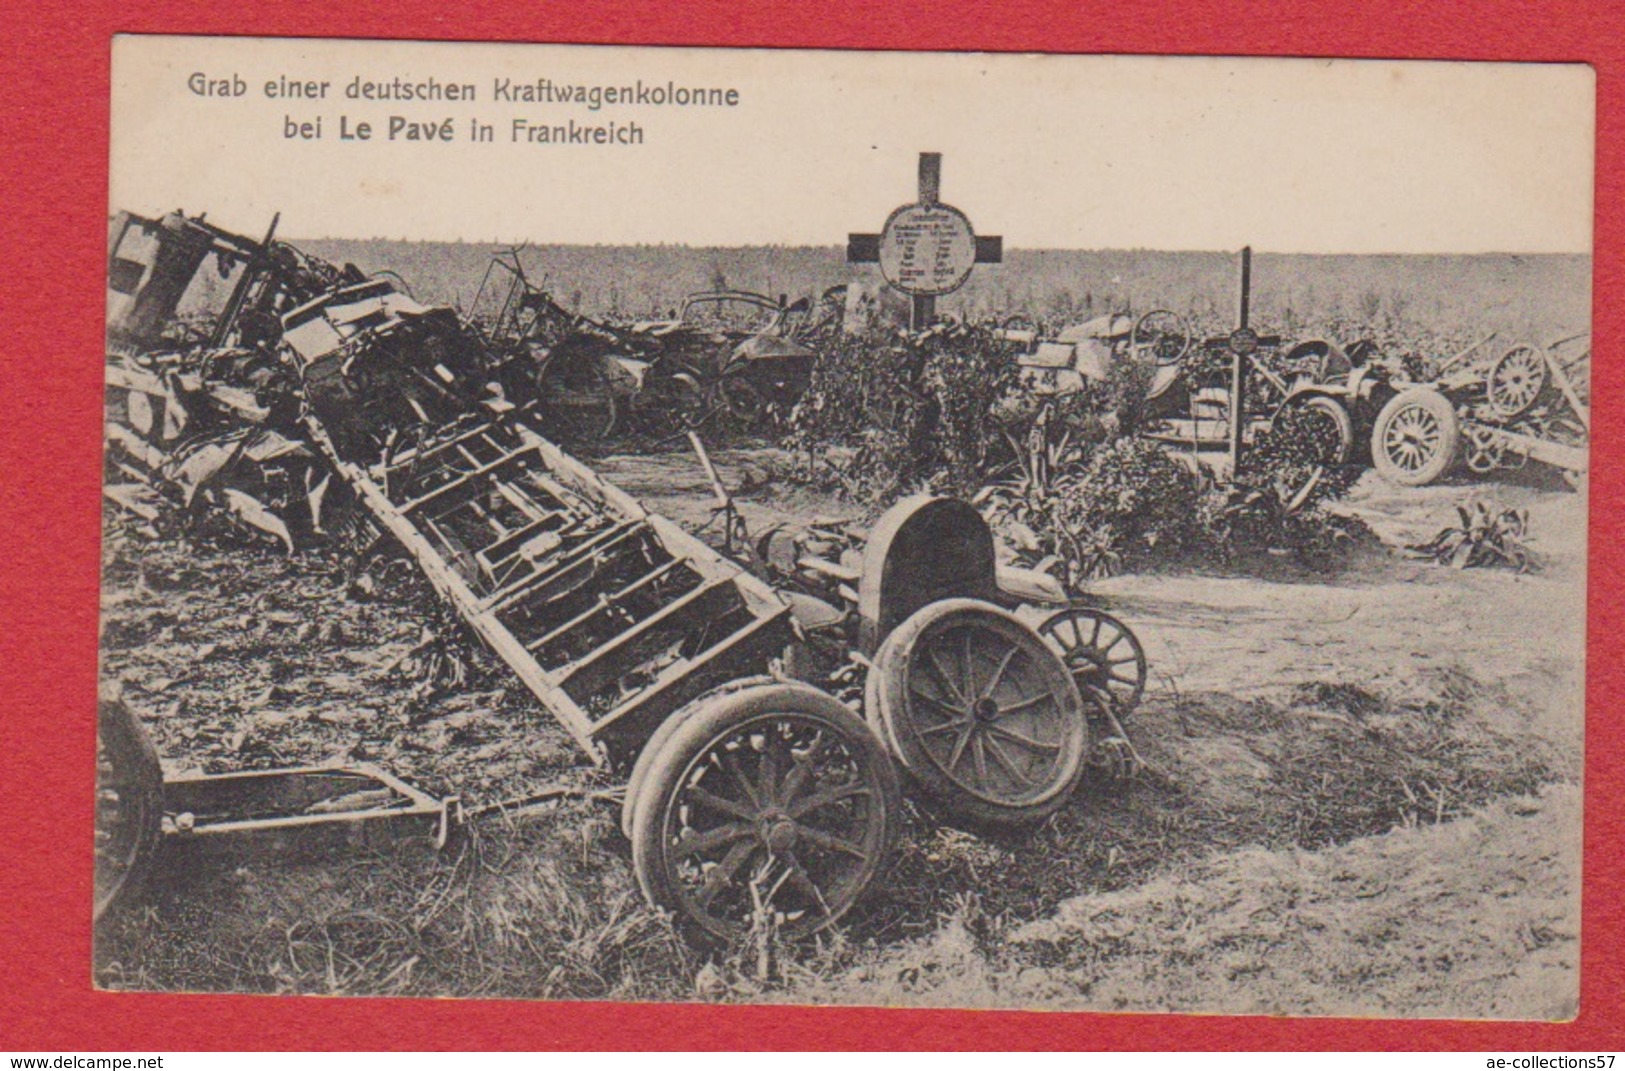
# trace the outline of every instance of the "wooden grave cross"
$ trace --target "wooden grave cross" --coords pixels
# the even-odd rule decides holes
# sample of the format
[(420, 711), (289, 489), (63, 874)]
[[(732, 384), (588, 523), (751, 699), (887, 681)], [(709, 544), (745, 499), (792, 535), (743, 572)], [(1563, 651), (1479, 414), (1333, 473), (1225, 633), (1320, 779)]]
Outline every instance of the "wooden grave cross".
[(1237, 327), (1229, 336), (1227, 342), (1232, 358), (1229, 413), (1228, 446), (1231, 480), (1239, 476), (1247, 418), (1245, 397), (1250, 360), (1260, 346), (1259, 335), (1250, 327), (1251, 246), (1241, 249), (1238, 295)]
[(912, 297), (910, 329), (923, 330), (935, 320), (937, 297), (956, 291), (967, 280), (975, 264), (1002, 262), (1002, 237), (976, 235), (965, 213), (939, 201), (942, 153), (922, 152), (919, 157), (918, 201), (895, 209), (879, 234), (851, 233), (848, 238), (847, 259), (849, 263), (878, 263), (888, 284)]

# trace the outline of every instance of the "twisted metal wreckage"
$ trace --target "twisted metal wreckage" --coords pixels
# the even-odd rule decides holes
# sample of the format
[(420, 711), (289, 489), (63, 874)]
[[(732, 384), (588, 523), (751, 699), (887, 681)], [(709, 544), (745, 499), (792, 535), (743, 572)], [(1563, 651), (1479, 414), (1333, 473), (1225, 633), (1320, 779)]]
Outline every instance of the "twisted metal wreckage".
[[(1008, 320), (996, 333), (1017, 348), (1023, 388), (1040, 397), (1066, 396), (1110, 379), (1114, 368), (1133, 363), (1150, 369), (1143, 402), (1146, 437), (1193, 453), (1225, 449), (1234, 439), (1250, 442), (1280, 422), (1290, 426), (1323, 466), (1370, 464), (1388, 483), (1420, 487), (1436, 482), (1461, 464), (1479, 475), (1523, 468), (1531, 460), (1547, 465), (1575, 484), (1588, 469), (1590, 420), (1590, 333), (1563, 334), (1539, 347), (1520, 342), (1497, 351), (1494, 331), (1458, 352), (1433, 361), (1386, 353), (1369, 337), (1344, 345), (1326, 337), (1291, 341), (1241, 328), (1229, 334), (1202, 338), (1182, 315), (1160, 308), (1137, 318), (1113, 313), (1072, 325), (1049, 337), (1023, 318)], [(1240, 391), (1247, 404), (1235, 413), (1232, 362), (1240, 359), (1253, 383)], [(1243, 269), (1243, 306), (1250, 295)]]
[[(514, 270), (495, 332), (412, 298), (399, 281), (321, 262), (268, 235), (256, 242), (178, 213), (155, 220), (120, 213), (114, 222), (108, 298), (108, 499), (150, 525), (166, 516), (165, 496), (193, 510), (213, 502), (291, 547), (323, 529), (338, 497), (408, 555), (450, 606), (576, 740), (591, 762), (627, 778), (621, 813), (641, 891), (697, 937), (726, 940), (763, 929), (794, 938), (839, 920), (882, 870), (901, 825), (900, 786), (906, 783), (941, 814), (971, 825), (1022, 827), (1055, 812), (1071, 797), (1091, 762), (1132, 756), (1120, 724), (1142, 695), (1148, 669), (1140, 641), (1117, 619), (1067, 600), (1049, 577), (997, 566), (989, 525), (965, 502), (920, 496), (896, 504), (865, 539), (843, 528), (771, 529), (749, 548), (753, 573), (605, 481), (548, 437), (603, 430), (630, 409), (635, 393), (605, 388), (604, 362), (561, 375), (561, 355), (615, 351), (703, 404), (742, 410), (785, 389), (805, 349), (786, 327), (782, 301), (766, 330), (727, 344), (707, 372), (650, 338), (697, 336), (674, 324), (622, 330), (572, 319)], [(352, 834), (384, 823), (431, 831), (440, 844), (477, 813), (368, 769), (265, 771), (167, 781), (134, 716), (111, 694), (101, 705), (97, 847), (97, 914), (138, 884), (161, 839), (318, 829)], [(221, 314), (201, 332), (187, 329), (182, 300), (210, 286), (226, 290)], [(690, 436), (716, 487), (732, 545), (732, 508), (696, 436)], [(1051, 608), (1036, 631), (1011, 611), (1025, 603)]]

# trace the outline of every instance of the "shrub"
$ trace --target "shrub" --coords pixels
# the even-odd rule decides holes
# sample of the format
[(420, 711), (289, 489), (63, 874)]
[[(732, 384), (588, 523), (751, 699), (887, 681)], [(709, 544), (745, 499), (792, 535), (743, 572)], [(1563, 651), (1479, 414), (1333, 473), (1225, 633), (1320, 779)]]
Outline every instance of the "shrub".
[(1188, 546), (1198, 531), (1195, 522), (1200, 482), (1194, 472), (1151, 441), (1119, 436), (1096, 444), (1080, 443), (1064, 422), (1039, 421), (1024, 442), (1017, 473), (985, 490), (976, 498), (991, 522), (1029, 565), (1050, 571), (1071, 590), (1081, 589), (1086, 582), (1165, 558)]
[(1524, 542), (1529, 529), (1528, 510), (1503, 509), (1482, 501), (1475, 501), (1468, 507), (1457, 505), (1460, 526), (1448, 526), (1427, 542), (1408, 546), (1405, 551), (1412, 556), (1426, 558), (1457, 569), (1498, 566), (1521, 572), (1529, 571), (1535, 567), (1532, 555)]
[(1009, 395), (1017, 374), (1014, 348), (982, 328), (940, 324), (925, 332), (891, 335), (879, 331), (836, 339), (816, 363), (808, 390), (790, 414), (787, 446), (805, 456), (816, 469), (821, 463), (846, 493), (871, 503), (923, 485), (949, 493), (967, 493), (981, 486), (990, 470), (1003, 462), (999, 404)]
[(1245, 552), (1261, 550), (1287, 554), (1309, 568), (1324, 569), (1334, 563), (1337, 552), (1371, 533), (1362, 521), (1334, 514), (1324, 507), (1345, 495), (1361, 475), (1359, 466), (1329, 464), (1335, 445), (1325, 419), (1303, 406), (1287, 406), (1277, 414), (1268, 431), (1258, 437), (1244, 454), (1240, 473), (1227, 484), (1213, 483), (1202, 496), (1198, 511), (1198, 523), (1211, 558), (1229, 563)]
[(984, 328), (941, 324), (929, 331), (909, 334), (876, 332), (833, 339), (814, 367), (809, 389), (790, 415), (787, 443), (806, 463), (796, 475), (875, 506), (917, 490), (970, 496), (1024, 563), (1050, 572), (1075, 591), (1096, 578), (1184, 557), (1230, 564), (1247, 547), (1285, 549), (1318, 568), (1361, 527), (1321, 508), (1347, 490), (1358, 472), (1321, 464), (1313, 424), (1300, 414), (1284, 413), (1271, 431), (1254, 444), (1240, 478), (1222, 486), (1151, 441), (1136, 437), (1151, 368), (1130, 360), (1116, 361), (1106, 382), (1085, 381), (1082, 391), (1044, 399), (1020, 389), (1017, 350)]
[(1285, 553), (1307, 568), (1325, 569), (1334, 563), (1338, 554), (1370, 532), (1362, 523), (1323, 508), (1348, 490), (1359, 471), (1315, 463), (1316, 453), (1302, 438), (1309, 432), (1287, 416), (1254, 445), (1239, 479), (1223, 483), (1177, 459), (1153, 441), (1118, 435), (1091, 443), (1086, 436), (1087, 422), (1062, 420), (1058, 408), (1042, 412), (1021, 440), (1008, 436), (1019, 463), (1011, 474), (985, 488), (975, 500), (1024, 564), (1050, 572), (1073, 590), (1113, 573), (1182, 558), (1231, 566), (1256, 551)]
[(1094, 449), (1080, 478), (1063, 489), (1059, 499), (1059, 523), (1077, 532), (1098, 532), (1106, 528), (1115, 534), (1117, 547), (1125, 563), (1146, 562), (1155, 555), (1171, 553), (1185, 547), (1191, 539), (1199, 482), (1194, 472), (1152, 441), (1122, 436)]
[(1306, 407), (1294, 404), (1286, 406), (1277, 414), (1268, 431), (1258, 437), (1243, 455), (1242, 472), (1236, 482), (1247, 487), (1273, 490), (1289, 501), (1302, 495), (1296, 510), (1311, 509), (1340, 498), (1347, 493), (1360, 476), (1361, 467), (1349, 464), (1335, 465), (1327, 463), (1336, 442), (1328, 439), (1328, 426), (1325, 419)]
[(1196, 521), (1205, 558), (1229, 565), (1262, 552), (1286, 555), (1301, 565), (1321, 572), (1334, 567), (1341, 553), (1371, 536), (1368, 526), (1358, 519), (1338, 515), (1318, 506), (1295, 505), (1295, 499), (1280, 485), (1261, 487), (1245, 483), (1213, 484), (1199, 497)]

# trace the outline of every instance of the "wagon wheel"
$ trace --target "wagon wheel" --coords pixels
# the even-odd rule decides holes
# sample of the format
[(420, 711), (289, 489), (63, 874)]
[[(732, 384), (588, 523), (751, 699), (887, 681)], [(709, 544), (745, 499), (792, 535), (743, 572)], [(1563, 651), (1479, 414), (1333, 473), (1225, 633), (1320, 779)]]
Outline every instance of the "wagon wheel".
[(540, 373), (539, 391), (548, 415), (556, 425), (555, 434), (567, 441), (582, 443), (599, 443), (611, 436), (618, 418), (618, 406), (611, 381), (601, 359), (596, 357), (551, 361)]
[(633, 861), (641, 889), (650, 902), (672, 910), (682, 924), (714, 939), (733, 940), (746, 936), (756, 919), (769, 917), (777, 933), (792, 939), (827, 928), (849, 910), (886, 863), (901, 819), (897, 774), (882, 745), (863, 723), (834, 698), (810, 686), (775, 681), (701, 699), (682, 719), (649, 762), (632, 812)]
[(1184, 318), (1170, 310), (1158, 309), (1145, 314), (1134, 324), (1131, 334), (1131, 349), (1136, 354), (1149, 353), (1158, 366), (1172, 365), (1184, 357), (1192, 346), (1191, 331)]
[(706, 708), (715, 699), (747, 689), (775, 683), (776, 678), (766, 675), (758, 675), (732, 681), (704, 693), (662, 721), (643, 744), (635, 759), (625, 787), (621, 817), (621, 829), (629, 841), (632, 837), (637, 803), (643, 796), (642, 787), (665, 744), (682, 724), (697, 711)]
[(161, 833), (162, 799), (162, 775), (157, 753), (131, 712), (119, 700), (101, 700), (98, 712), (93, 918), (99, 919), (121, 899), (135, 892), (149, 871)]
[(1142, 646), (1132, 631), (1120, 620), (1099, 610), (1081, 607), (1073, 607), (1054, 614), (1040, 625), (1038, 633), (1058, 649), (1080, 692), (1086, 696), (1093, 694), (1107, 699), (1118, 717), (1125, 717), (1137, 707), (1144, 693), (1148, 674), (1147, 660)]
[(1520, 345), (1509, 350), (1494, 363), (1485, 381), (1488, 405), (1495, 416), (1503, 420), (1512, 420), (1524, 414), (1534, 405), (1546, 385), (1547, 371), (1544, 359), (1532, 346)]
[(1398, 394), (1383, 407), (1374, 424), (1372, 436), (1373, 464), (1379, 473), (1391, 482), (1406, 486), (1423, 486), (1441, 477), (1455, 461), (1460, 437), (1460, 423), (1449, 400), (1435, 389), (1414, 386)]
[(1081, 697), (1062, 659), (1027, 626), (1006, 611), (974, 599), (949, 599), (925, 606), (892, 632), (877, 654), (867, 684), (869, 716), (907, 770), (944, 809), (972, 822), (996, 825), (1027, 823), (1046, 817), (1064, 805), (1083, 774), (1090, 732)]

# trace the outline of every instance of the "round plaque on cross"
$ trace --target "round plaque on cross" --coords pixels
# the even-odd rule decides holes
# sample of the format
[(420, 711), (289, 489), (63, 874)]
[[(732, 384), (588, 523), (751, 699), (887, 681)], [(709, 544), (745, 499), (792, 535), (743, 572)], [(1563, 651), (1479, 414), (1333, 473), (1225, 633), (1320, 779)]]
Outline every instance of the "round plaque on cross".
[(894, 211), (888, 219), (880, 237), (878, 258), (882, 273), (890, 284), (906, 293), (923, 296), (943, 295), (957, 290), (968, 278), (976, 261), (976, 239), (969, 220), (961, 211), (947, 204), (907, 204)]

